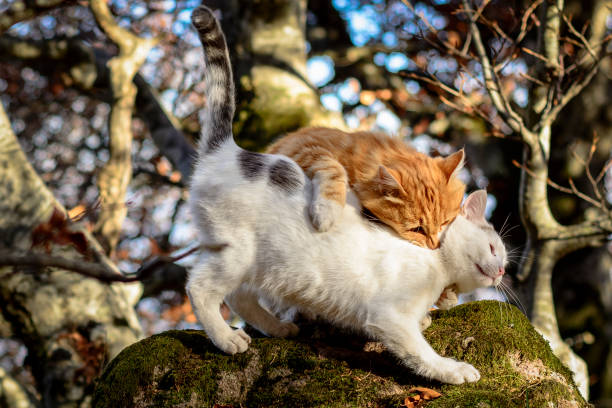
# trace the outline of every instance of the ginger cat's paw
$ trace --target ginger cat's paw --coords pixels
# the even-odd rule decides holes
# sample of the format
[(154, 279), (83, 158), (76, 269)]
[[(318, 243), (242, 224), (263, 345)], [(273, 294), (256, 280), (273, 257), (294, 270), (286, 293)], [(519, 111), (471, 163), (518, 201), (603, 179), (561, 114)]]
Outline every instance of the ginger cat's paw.
[(444, 289), (439, 298), (435, 304), (439, 309), (443, 310), (447, 310), (455, 306), (458, 302), (458, 296), (456, 290), (454, 286), (451, 286)]
[(437, 378), (439, 381), (455, 385), (467, 382), (477, 382), (480, 378), (480, 373), (475, 367), (467, 363), (453, 360), (449, 358), (444, 358), (443, 370)]
[(224, 352), (228, 354), (233, 355), (237, 353), (241, 353), (246, 351), (252, 339), (241, 329), (231, 331), (230, 335), (229, 335), (219, 341), (214, 342), (216, 346)]
[(309, 209), (309, 211), (312, 223), (316, 230), (320, 232), (328, 231), (333, 225), (336, 220), (340, 218), (343, 209), (341, 205), (334, 201), (323, 198), (319, 196), (312, 203)]

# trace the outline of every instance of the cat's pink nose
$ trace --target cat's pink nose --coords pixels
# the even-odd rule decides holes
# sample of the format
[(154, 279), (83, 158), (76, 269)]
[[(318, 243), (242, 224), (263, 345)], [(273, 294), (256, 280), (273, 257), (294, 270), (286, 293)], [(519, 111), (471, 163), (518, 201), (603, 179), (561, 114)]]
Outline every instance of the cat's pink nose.
[(498, 271), (498, 276), (501, 276), (505, 274), (505, 270), (504, 267), (500, 267)]

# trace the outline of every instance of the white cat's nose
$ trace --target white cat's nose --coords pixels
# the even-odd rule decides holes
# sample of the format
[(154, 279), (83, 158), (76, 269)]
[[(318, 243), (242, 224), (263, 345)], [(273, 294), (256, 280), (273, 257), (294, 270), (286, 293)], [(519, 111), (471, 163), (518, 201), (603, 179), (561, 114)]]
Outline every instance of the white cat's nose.
[(503, 276), (505, 273), (505, 269), (503, 266), (499, 268), (498, 272), (498, 276)]

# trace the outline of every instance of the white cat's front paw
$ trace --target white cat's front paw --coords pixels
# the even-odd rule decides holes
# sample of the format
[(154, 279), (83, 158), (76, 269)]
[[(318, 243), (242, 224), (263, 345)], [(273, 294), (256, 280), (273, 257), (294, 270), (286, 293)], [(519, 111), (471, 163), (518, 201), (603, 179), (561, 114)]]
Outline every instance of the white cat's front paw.
[(217, 339), (217, 341), (214, 341), (215, 345), (224, 352), (231, 355), (238, 353), (241, 353), (246, 351), (252, 339), (241, 329), (231, 331), (229, 335), (222, 339)]
[(439, 381), (455, 385), (467, 382), (477, 382), (480, 378), (480, 373), (476, 368), (469, 364), (464, 362), (460, 362), (450, 359), (445, 359), (445, 371), (437, 378)]
[(335, 201), (329, 200), (318, 196), (312, 203), (309, 209), (311, 220), (313, 225), (318, 231), (323, 232), (328, 231), (333, 225), (335, 221), (340, 218), (342, 211), (342, 206)]
[(270, 331), (269, 329), (267, 334), (273, 337), (278, 337), (282, 338), (289, 337), (293, 337), (297, 335), (299, 331), (299, 327), (291, 322), (280, 322), (278, 326), (273, 328)]

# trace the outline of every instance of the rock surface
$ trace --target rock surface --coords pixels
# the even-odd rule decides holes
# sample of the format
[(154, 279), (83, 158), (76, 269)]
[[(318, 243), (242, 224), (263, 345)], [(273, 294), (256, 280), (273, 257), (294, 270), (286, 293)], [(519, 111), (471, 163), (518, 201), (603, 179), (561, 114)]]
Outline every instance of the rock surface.
[(141, 341), (125, 349), (110, 363), (97, 383), (93, 407), (211, 407), (215, 405), (230, 407), (400, 407), (414, 392), (408, 391), (414, 386), (426, 387), (440, 392), (442, 397), (426, 402), (422, 400), (414, 406), (441, 407), (589, 407), (579, 394), (569, 372), (552, 353), (544, 339), (536, 332), (522, 313), (512, 306), (492, 301), (482, 301), (461, 305), (445, 312), (433, 312), (433, 324), (425, 332), (427, 339), (440, 354), (469, 362), (480, 370), (482, 377), (477, 383), (455, 386), (428, 381), (412, 374), (387, 352), (381, 344), (318, 322), (300, 324), (302, 333), (295, 339), (254, 338), (248, 352), (230, 357), (219, 352), (201, 331), (168, 331)]

